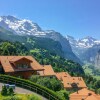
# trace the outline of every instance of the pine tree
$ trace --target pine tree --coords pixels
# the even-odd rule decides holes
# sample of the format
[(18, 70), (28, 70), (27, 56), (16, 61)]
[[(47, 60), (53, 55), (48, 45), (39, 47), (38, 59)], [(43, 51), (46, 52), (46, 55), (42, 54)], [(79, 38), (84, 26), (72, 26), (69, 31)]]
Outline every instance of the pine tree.
[(7, 95), (7, 87), (5, 86), (2, 87), (1, 95)]
[(8, 90), (8, 94), (11, 95), (14, 93), (13, 88), (10, 87)]

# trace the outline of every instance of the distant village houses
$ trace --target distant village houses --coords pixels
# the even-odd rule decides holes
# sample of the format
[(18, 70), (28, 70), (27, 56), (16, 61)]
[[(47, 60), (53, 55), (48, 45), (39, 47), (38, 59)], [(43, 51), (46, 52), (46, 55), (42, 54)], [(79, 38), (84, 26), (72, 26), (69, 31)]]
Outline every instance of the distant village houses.
[(54, 72), (54, 71), (51, 65), (41, 65), (31, 56), (0, 56), (0, 73), (2, 73), (14, 76), (21, 77), (26, 79), (33, 75), (40, 75), (42, 77), (51, 77), (51, 78), (55, 77), (62, 82), (64, 88), (68, 90), (73, 89), (71, 88), (80, 89), (87, 88), (87, 87), (82, 77), (74, 77), (70, 76), (67, 72), (56, 72), (58, 73)]

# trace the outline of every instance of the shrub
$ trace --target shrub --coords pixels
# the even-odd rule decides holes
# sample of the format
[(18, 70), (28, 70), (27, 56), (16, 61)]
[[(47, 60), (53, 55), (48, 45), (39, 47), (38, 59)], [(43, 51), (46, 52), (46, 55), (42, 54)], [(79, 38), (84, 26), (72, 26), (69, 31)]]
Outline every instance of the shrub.
[(55, 78), (44, 77), (36, 76), (32, 75), (30, 78), (31, 81), (43, 86), (44, 86), (53, 90), (54, 91), (58, 91), (62, 89), (63, 87), (61, 81), (60, 81)]
[(97, 92), (95, 93), (100, 94), (100, 88), (95, 91)]
[(1, 96), (2, 95), (7, 95), (7, 90), (6, 86), (2, 86)]
[(39, 75), (33, 75), (30, 77), (30, 81), (34, 82), (35, 84), (37, 82), (40, 77)]
[(9, 87), (11, 88), (8, 88), (8, 93), (9, 95), (13, 95), (14, 93), (13, 88)]
[(39, 96), (33, 95), (29, 95), (28, 98), (28, 100), (42, 100)]
[(69, 100), (69, 92), (65, 90), (59, 90), (61, 91), (57, 91), (57, 96), (58, 94), (61, 98), (62, 97), (66, 98), (66, 100)]

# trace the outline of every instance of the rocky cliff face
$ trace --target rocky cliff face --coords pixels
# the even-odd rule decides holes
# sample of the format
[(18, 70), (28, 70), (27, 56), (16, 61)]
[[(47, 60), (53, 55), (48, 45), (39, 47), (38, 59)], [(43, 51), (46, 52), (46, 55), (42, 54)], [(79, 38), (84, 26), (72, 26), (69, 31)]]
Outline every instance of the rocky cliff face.
[(99, 50), (95, 58), (95, 67), (100, 69), (100, 50)]
[(78, 40), (77, 41), (74, 37), (70, 36), (66, 36), (66, 37), (69, 41), (69, 42), (71, 45), (73, 51), (80, 59), (82, 61), (85, 63), (93, 63), (93, 65), (95, 61), (95, 57), (97, 52), (100, 48), (100, 40), (98, 40), (94, 38), (89, 36)]

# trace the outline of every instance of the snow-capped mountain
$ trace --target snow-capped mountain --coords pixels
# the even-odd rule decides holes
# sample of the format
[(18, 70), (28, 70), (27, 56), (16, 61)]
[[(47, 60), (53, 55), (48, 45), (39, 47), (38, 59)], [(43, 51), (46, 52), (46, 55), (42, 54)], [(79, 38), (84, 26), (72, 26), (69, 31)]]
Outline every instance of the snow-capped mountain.
[(40, 33), (41, 31), (41, 34), (45, 34), (44, 33), (41, 29), (37, 24), (32, 22), (32, 21), (24, 19), (22, 20), (15, 18), (17, 17), (9, 16), (1, 16), (0, 19), (0, 26), (1, 26), (7, 29), (8, 30), (12, 31), (16, 34), (21, 35), (36, 35)]
[(87, 36), (89, 37), (82, 38), (84, 39), (79, 39), (78, 42), (79, 47), (89, 48), (95, 45), (100, 44), (100, 41), (94, 38)]
[(73, 60), (77, 62), (81, 62), (80, 61), (72, 51), (71, 47), (68, 40), (58, 32), (57, 32), (53, 30), (42, 30), (39, 26), (38, 24), (32, 22), (32, 21), (24, 19), (19, 19), (13, 16), (1, 16), (0, 19), (0, 26), (7, 30), (11, 31), (14, 35), (23, 36), (32, 36), (45, 38), (49, 38), (59, 42), (60, 43), (62, 47), (62, 51), (64, 52), (64, 56), (65, 58)]
[(71, 36), (69, 36), (67, 35), (66, 37), (69, 41), (72, 47), (73, 46), (74, 46), (78, 48), (89, 48), (95, 45), (100, 44), (100, 40), (98, 40), (92, 37), (88, 36), (84, 38), (80, 39), (78, 39), (78, 40)]
[(92, 37), (88, 36), (84, 38), (77, 40), (73, 37), (71, 36), (66, 36), (67, 40), (68, 39), (73, 51), (82, 61), (89, 62), (94, 62), (94, 60), (96, 53), (98, 50), (99, 48), (100, 50), (100, 40), (98, 40)]

